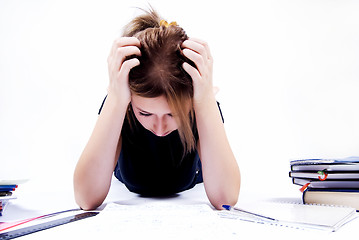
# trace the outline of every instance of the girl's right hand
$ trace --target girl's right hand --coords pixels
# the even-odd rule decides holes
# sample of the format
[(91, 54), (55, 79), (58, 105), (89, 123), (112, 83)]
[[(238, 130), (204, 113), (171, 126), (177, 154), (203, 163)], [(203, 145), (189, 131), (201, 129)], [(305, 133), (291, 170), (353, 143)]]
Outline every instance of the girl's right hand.
[(127, 57), (135, 55), (140, 57), (141, 53), (140, 49), (140, 43), (138, 39), (134, 37), (120, 37), (114, 41), (114, 42), (107, 60), (108, 64), (109, 78), (108, 97), (114, 97), (118, 100), (124, 101), (128, 104), (131, 100), (131, 93), (129, 87), (129, 73), (131, 69), (140, 64), (140, 62), (137, 58), (133, 58), (126, 60)]

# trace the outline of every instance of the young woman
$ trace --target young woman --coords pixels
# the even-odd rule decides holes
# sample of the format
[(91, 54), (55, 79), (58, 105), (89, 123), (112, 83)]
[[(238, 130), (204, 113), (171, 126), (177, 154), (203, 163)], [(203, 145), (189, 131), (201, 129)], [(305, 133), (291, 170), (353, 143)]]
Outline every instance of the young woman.
[(131, 21), (125, 28), (123, 36), (115, 40), (108, 58), (109, 82), (107, 96), (102, 104), (94, 130), (77, 164), (74, 175), (75, 198), (81, 208), (87, 210), (94, 209), (101, 205), (108, 193), (113, 173), (130, 191), (147, 196), (169, 195), (190, 189), (198, 183), (203, 182), (208, 199), (215, 208), (221, 209), (223, 204), (233, 205), (237, 202), (240, 186), (240, 174), (238, 166), (227, 139), (219, 106), (215, 99), (212, 82), (212, 69), (213, 61), (207, 43), (201, 40), (188, 37), (183, 29), (175, 23), (168, 23), (160, 18), (156, 12), (152, 10)]

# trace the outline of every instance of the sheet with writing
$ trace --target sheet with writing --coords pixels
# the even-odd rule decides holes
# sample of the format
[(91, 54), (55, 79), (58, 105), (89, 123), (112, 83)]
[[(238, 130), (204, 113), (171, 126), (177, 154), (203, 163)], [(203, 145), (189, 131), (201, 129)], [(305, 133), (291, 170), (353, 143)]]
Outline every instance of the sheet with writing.
[(93, 222), (97, 222), (98, 231), (104, 231), (111, 235), (114, 233), (119, 233), (123, 236), (136, 237), (161, 236), (165, 236), (169, 239), (182, 239), (186, 237), (190, 239), (220, 239), (223, 235), (220, 224), (219, 217), (216, 213), (210, 206), (205, 204), (191, 205), (181, 205), (161, 203), (153, 203), (141, 205), (127, 205), (109, 204)]
[(94, 217), (75, 222), (34, 234), (35, 239), (44, 239), (56, 235), (59, 239), (69, 237), (83, 239), (148, 239), (149, 237), (159, 239), (233, 239), (233, 232), (226, 231), (226, 227), (217, 213), (209, 205), (203, 204), (194, 204), (188, 205), (172, 204), (160, 202), (132, 205), (121, 205), (114, 203), (109, 203), (101, 213)]

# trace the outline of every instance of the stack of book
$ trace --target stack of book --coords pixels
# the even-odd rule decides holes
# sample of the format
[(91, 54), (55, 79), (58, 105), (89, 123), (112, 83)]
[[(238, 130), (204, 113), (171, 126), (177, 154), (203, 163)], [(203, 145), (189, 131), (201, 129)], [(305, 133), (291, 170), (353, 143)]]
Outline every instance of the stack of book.
[(15, 182), (6, 180), (0, 180), (0, 216), (2, 216), (4, 214), (5, 208), (9, 201), (16, 198), (17, 197), (13, 196), (13, 193), (18, 186)]
[(295, 160), (290, 162), (291, 168), (289, 175), (292, 179), (293, 183), (301, 186), (301, 190), (303, 193), (303, 203), (333, 205), (355, 207), (359, 212), (359, 157), (348, 157), (350, 158), (338, 159), (313, 159)]

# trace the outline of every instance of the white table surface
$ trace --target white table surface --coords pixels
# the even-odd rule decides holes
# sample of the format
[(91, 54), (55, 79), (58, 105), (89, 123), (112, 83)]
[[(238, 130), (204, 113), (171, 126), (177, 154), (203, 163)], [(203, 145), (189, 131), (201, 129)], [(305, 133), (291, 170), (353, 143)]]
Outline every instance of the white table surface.
[[(15, 191), (17, 199), (10, 202), (5, 211), (4, 216), (0, 217), (0, 222), (14, 221), (39, 216), (45, 214), (68, 209), (77, 208), (73, 195), (72, 180), (67, 178), (69, 180), (59, 183), (51, 182), (47, 182), (46, 186), (39, 180), (31, 180), (23, 184)], [(342, 239), (359, 235), (359, 219), (357, 218), (342, 227), (336, 232), (326, 232), (318, 230), (301, 230), (288, 227), (284, 227), (234, 220), (224, 219), (235, 230), (237, 235), (233, 238), (255, 239), (261, 237), (281, 239), (316, 239), (320, 237), (327, 239)], [(111, 189), (104, 203), (99, 209), (103, 209), (107, 203), (115, 202), (121, 204), (142, 204), (156, 202), (164, 202), (172, 204), (206, 204), (210, 205), (204, 190), (203, 184), (199, 184), (195, 188), (167, 198), (144, 198), (128, 191), (125, 186), (114, 178), (112, 181)], [(300, 195), (292, 196), (268, 196), (268, 194), (261, 194), (260, 191), (247, 191), (245, 188), (240, 195), (238, 206), (243, 202), (252, 201), (270, 201), (274, 202), (283, 201), (301, 203)], [(21, 239), (46, 239), (62, 235), (52, 236), (53, 232), (47, 230), (18, 238)], [(59, 229), (58, 233), (64, 232), (66, 228), (56, 227)], [(198, 236), (193, 239), (202, 239)]]

